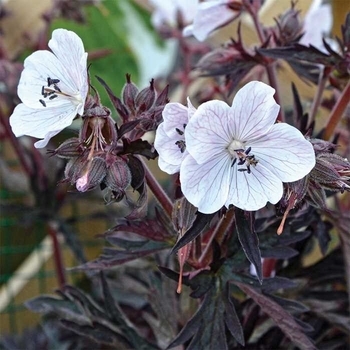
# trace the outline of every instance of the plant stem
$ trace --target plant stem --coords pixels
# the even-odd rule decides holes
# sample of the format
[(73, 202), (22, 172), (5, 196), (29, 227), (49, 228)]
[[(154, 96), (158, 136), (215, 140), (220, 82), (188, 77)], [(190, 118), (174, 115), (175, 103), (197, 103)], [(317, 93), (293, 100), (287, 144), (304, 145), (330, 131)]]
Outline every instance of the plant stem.
[(59, 286), (60, 290), (61, 288), (62, 290), (66, 283), (66, 279), (64, 266), (61, 252), (61, 248), (58, 240), (57, 233), (57, 224), (54, 222), (49, 222), (48, 226), (48, 230), (52, 240), (53, 246), (54, 259), (56, 272)]
[(340, 97), (333, 108), (330, 114), (329, 119), (325, 128), (324, 135), (324, 140), (329, 140), (333, 134), (334, 131), (342, 116), (346, 109), (349, 104), (350, 98), (350, 80), (349, 80)]
[[(284, 122), (285, 118), (284, 115), (284, 111), (281, 105), (280, 92), (277, 77), (276, 75), (275, 62), (270, 62), (265, 66), (270, 85), (275, 89), (275, 95), (274, 95), (277, 105), (278, 103), (281, 107), (276, 121)], [(251, 16), (261, 44), (264, 44), (266, 40), (266, 37), (261, 24), (259, 21), (257, 13), (254, 9), (250, 4), (246, 3), (247, 10)]]
[(217, 224), (204, 250), (198, 260), (200, 262), (204, 261), (209, 253), (211, 246), (212, 241), (213, 243), (214, 238), (216, 238), (221, 241), (217, 243), (221, 243), (222, 239), (225, 235), (234, 217), (234, 209), (230, 209), (226, 214), (226, 215), (221, 218)]
[(145, 161), (141, 158), (139, 158), (141, 161), (143, 165), (145, 171), (145, 175), (147, 184), (151, 190), (155, 197), (163, 208), (169, 217), (171, 218), (172, 215), (173, 205), (172, 201), (170, 199), (150, 170), (148, 166)]
[(317, 111), (321, 102), (323, 91), (324, 91), (329, 74), (329, 69), (326, 68), (328, 67), (323, 67), (325, 68), (320, 69), (320, 72), (318, 82), (317, 90), (311, 108), (308, 122), (308, 126), (309, 128), (314, 121), (317, 113)]

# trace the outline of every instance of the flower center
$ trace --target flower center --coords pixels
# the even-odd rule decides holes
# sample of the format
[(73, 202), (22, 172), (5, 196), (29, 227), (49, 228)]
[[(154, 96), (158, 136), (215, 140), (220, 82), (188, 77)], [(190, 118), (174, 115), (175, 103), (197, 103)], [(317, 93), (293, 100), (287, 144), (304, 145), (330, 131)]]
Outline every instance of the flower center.
[(255, 156), (250, 153), (251, 151), (251, 147), (245, 148), (244, 143), (237, 140), (233, 140), (229, 145), (227, 149), (233, 161), (231, 166), (234, 166), (238, 159), (237, 167), (238, 166), (245, 166), (237, 169), (241, 172), (246, 171), (249, 175), (251, 172), (251, 166), (256, 166), (258, 162), (259, 161), (255, 159)]
[[(179, 148), (182, 154), (183, 153), (184, 153), (186, 149), (186, 144), (184, 139), (183, 138), (175, 142), (175, 143)], [(179, 129), (180, 128), (175, 128), (176, 132), (181, 136), (185, 135), (184, 134), (184, 131), (186, 127), (187, 124), (183, 124), (183, 130)]]
[(47, 106), (47, 102), (48, 100), (52, 100), (58, 97), (58, 96), (75, 97), (62, 92), (58, 85), (61, 81), (58, 79), (53, 79), (49, 77), (47, 79), (47, 86), (42, 86), (41, 93), (43, 97), (43, 99), (39, 99), (39, 102), (45, 107)]

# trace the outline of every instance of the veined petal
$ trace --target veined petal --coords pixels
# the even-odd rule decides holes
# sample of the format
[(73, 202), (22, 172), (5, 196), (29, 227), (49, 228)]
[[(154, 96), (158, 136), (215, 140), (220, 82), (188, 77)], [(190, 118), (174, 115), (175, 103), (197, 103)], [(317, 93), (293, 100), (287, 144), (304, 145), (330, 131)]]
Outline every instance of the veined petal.
[(54, 131), (49, 132), (45, 135), (44, 139), (38, 141), (34, 143), (35, 148), (42, 148), (46, 146), (47, 145), (51, 138), (58, 134), (61, 130), (62, 129)]
[(262, 136), (254, 141), (248, 143), (252, 149), (252, 153), (261, 165), (267, 168), (279, 178), (282, 182), (291, 182), (299, 180), (309, 173), (315, 165), (315, 155), (314, 150), (310, 142), (306, 140), (299, 130), (285, 123), (277, 123), (272, 126), (267, 135)]
[(215, 100), (213, 101), (205, 102), (199, 107), (190, 120), (185, 130), (186, 149), (199, 164), (204, 163), (220, 154), (227, 154), (226, 148), (233, 138), (228, 133), (228, 115), (230, 112), (230, 107), (224, 102)]
[[(26, 59), (24, 65), (25, 69), (22, 72), (18, 88), (18, 95), (24, 104), (30, 107), (37, 108), (41, 108), (43, 107), (39, 100), (43, 99), (42, 92), (42, 87), (47, 85), (47, 78), (49, 77), (53, 79), (59, 79), (60, 81), (59, 85), (61, 90), (70, 95), (74, 95), (78, 93), (77, 85), (71, 79), (62, 63), (57, 59), (55, 55), (48, 51), (36, 51)], [(63, 96), (59, 96), (53, 100), (45, 99), (48, 105), (57, 106), (61, 104), (62, 99), (66, 99), (69, 97)]]
[(281, 199), (283, 192), (283, 188), (282, 181), (262, 165), (259, 162), (257, 165), (251, 167), (251, 174), (246, 171), (242, 172), (237, 171), (237, 165), (234, 166), (230, 180), (230, 187), (227, 201), (225, 202), (225, 206), (229, 207), (231, 204), (243, 210), (254, 211), (258, 210), (264, 207), (268, 201), (273, 204), (275, 204)]
[(178, 139), (180, 135), (176, 130), (177, 127), (180, 131), (184, 131), (184, 125), (187, 125), (188, 121), (188, 108), (179, 103), (167, 103), (162, 113), (164, 122), (163, 124), (164, 132), (171, 138), (175, 137)]
[[(68, 73), (71, 79), (75, 84), (77, 88), (87, 85), (87, 53), (85, 52), (83, 43), (80, 37), (74, 32), (63, 29), (55, 29), (52, 34), (52, 38), (49, 42), (48, 45), (60, 62), (65, 66)], [(85, 99), (86, 95), (82, 97)]]
[[(156, 132), (156, 136), (155, 138), (154, 145), (159, 155), (159, 165), (160, 169), (167, 173), (172, 174), (178, 172), (180, 168), (180, 165), (184, 157), (186, 151), (182, 153), (179, 147), (176, 142), (180, 140), (184, 140), (184, 136), (177, 135), (177, 138), (170, 137), (166, 134), (164, 128), (165, 124), (163, 121), (159, 126)], [(174, 165), (171, 167), (167, 166), (169, 165)]]
[(188, 120), (190, 120), (196, 111), (197, 110), (192, 104), (189, 98), (190, 97), (187, 97), (187, 101), (188, 113)]
[(233, 101), (231, 110), (229, 127), (231, 135), (236, 139), (243, 141), (260, 137), (262, 135), (266, 134), (275, 122), (280, 108), (273, 98), (275, 90), (262, 82), (254, 81), (247, 84), (238, 91)]
[(50, 132), (54, 131), (54, 132), (62, 130), (71, 124), (76, 115), (76, 106), (75, 106), (68, 102), (63, 104), (58, 108), (51, 108), (35, 109), (28, 107), (22, 103), (17, 106), (16, 107), (10, 119), (10, 123), (13, 132), (17, 137), (25, 135), (41, 138), (45, 138)]
[(219, 156), (203, 164), (198, 164), (191, 155), (187, 155), (181, 164), (180, 175), (181, 188), (184, 195), (190, 203), (197, 207), (200, 212), (207, 214), (213, 213), (220, 209), (226, 202), (229, 189), (229, 182), (231, 167), (231, 160), (225, 155)]

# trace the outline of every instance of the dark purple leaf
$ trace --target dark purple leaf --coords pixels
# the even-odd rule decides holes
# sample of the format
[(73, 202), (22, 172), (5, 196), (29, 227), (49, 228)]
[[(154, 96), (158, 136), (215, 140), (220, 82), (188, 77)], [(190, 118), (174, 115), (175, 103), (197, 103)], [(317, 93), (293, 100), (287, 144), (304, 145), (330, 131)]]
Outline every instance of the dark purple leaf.
[(316, 347), (311, 341), (305, 334), (303, 329), (295, 320), (284, 308), (267, 296), (262, 294), (253, 288), (247, 285), (237, 282), (233, 282), (258, 304), (264, 312), (272, 318), (276, 324), (293, 343), (297, 346), (302, 349), (316, 349)]
[(247, 217), (251, 218), (251, 212), (245, 212), (241, 209), (235, 208), (235, 218), (236, 228), (239, 240), (241, 244), (245, 254), (248, 260), (254, 265), (257, 272), (257, 276), (260, 283), (262, 283), (263, 276), (262, 275), (262, 269), (261, 256), (259, 246), (259, 240), (251, 221)]
[(333, 226), (329, 223), (320, 220), (316, 222), (315, 223), (314, 228), (316, 237), (317, 237), (322, 254), (325, 255), (328, 250), (329, 243), (331, 240), (330, 232), (329, 232), (332, 227)]
[(283, 246), (273, 246), (275, 247), (265, 248), (261, 248), (261, 257), (266, 258), (284, 259), (288, 259), (293, 257), (299, 254), (300, 253), (296, 250), (292, 248)]
[(237, 314), (233, 303), (229, 293), (229, 285), (227, 282), (226, 290), (224, 294), (223, 295), (223, 299), (225, 306), (225, 311), (224, 315), (225, 323), (228, 329), (232, 335), (237, 341), (237, 342), (243, 346), (245, 345), (245, 343), (243, 331), (242, 326)]
[(132, 130), (140, 123), (140, 119), (136, 119), (138, 120), (134, 120), (123, 123), (117, 131), (118, 139), (120, 139), (123, 135)]
[(278, 296), (266, 294), (264, 295), (267, 295), (273, 300), (283, 307), (286, 311), (290, 312), (294, 312), (301, 313), (309, 311), (309, 307), (308, 309), (306, 306), (299, 302), (294, 300), (286, 299)]
[(215, 213), (213, 214), (205, 214), (198, 212), (197, 211), (196, 218), (191, 228), (185, 232), (183, 236), (178, 240), (172, 249), (171, 254), (175, 253), (181, 248), (187, 244), (192, 241), (205, 230), (212, 219), (215, 215)]
[(348, 48), (349, 51), (350, 49), (350, 12), (349, 12), (346, 17), (345, 23), (341, 26), (343, 41), (344, 46)]
[(269, 278), (265, 278), (262, 285), (261, 284), (261, 288), (265, 293), (269, 293), (274, 292), (281, 289), (287, 289), (294, 288), (297, 286), (296, 282), (284, 277), (274, 276), (276, 277)]
[(124, 147), (123, 154), (136, 154), (141, 155), (147, 158), (148, 159), (155, 159), (158, 155), (157, 153), (149, 142), (139, 139), (138, 139), (134, 141), (129, 141), (125, 139), (123, 139), (123, 143)]

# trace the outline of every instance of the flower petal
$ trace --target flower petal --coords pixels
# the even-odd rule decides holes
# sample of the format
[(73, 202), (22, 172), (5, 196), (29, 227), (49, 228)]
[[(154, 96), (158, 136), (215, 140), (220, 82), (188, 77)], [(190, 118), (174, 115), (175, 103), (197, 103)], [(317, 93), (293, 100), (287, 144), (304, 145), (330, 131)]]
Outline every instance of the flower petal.
[(217, 0), (215, 1), (211, 1), (200, 3), (195, 17), (193, 23), (193, 27), (189, 28), (185, 28), (183, 34), (187, 36), (192, 33), (199, 41), (204, 41), (212, 31), (221, 27), (233, 20), (237, 16), (237, 12), (228, 9), (226, 5), (232, 0)]
[(17, 106), (16, 107), (10, 119), (10, 123), (13, 133), (18, 137), (24, 135), (40, 138), (44, 138), (52, 132), (58, 133), (60, 131), (71, 124), (76, 115), (76, 106), (72, 105), (69, 101), (58, 108), (51, 108), (35, 109), (28, 107), (22, 103)]
[(181, 164), (180, 175), (181, 188), (183, 193), (189, 202), (196, 206), (200, 212), (207, 214), (213, 213), (220, 209), (226, 202), (229, 189), (229, 182), (231, 165), (231, 160), (227, 155), (223, 155), (209, 161), (204, 164), (198, 164), (192, 156), (188, 154)]
[(180, 140), (184, 140), (184, 137), (177, 134), (177, 137), (169, 137), (165, 132), (165, 121), (159, 125), (159, 126), (156, 132), (156, 136), (155, 138), (154, 145), (159, 155), (159, 166), (161, 170), (169, 174), (173, 174), (179, 171), (181, 163), (185, 155), (186, 151), (182, 153), (178, 145), (175, 143)]
[(190, 120), (185, 130), (186, 149), (199, 164), (205, 163), (206, 162), (219, 154), (227, 154), (226, 148), (233, 138), (228, 133), (228, 115), (230, 112), (230, 107), (224, 102), (215, 100), (213, 101), (205, 102), (199, 107)]
[(256, 166), (252, 166), (250, 175), (247, 171), (241, 172), (237, 171), (237, 165), (234, 166), (230, 180), (230, 187), (227, 201), (224, 206), (229, 207), (231, 204), (243, 210), (253, 211), (258, 210), (264, 207), (268, 201), (275, 205), (281, 198), (283, 193), (283, 188), (282, 181), (279, 179), (265, 167), (258, 163)]
[[(36, 51), (25, 60), (24, 66), (25, 68), (22, 72), (18, 88), (18, 95), (24, 104), (25, 103), (28, 107), (37, 108), (45, 108), (39, 101), (40, 99), (44, 99), (42, 95), (42, 87), (47, 85), (47, 78), (58, 79), (60, 80), (59, 86), (62, 91), (70, 95), (78, 94), (78, 89), (74, 82), (70, 78), (65, 68), (59, 60), (50, 51)], [(59, 95), (57, 98), (50, 100), (46, 97), (45, 101), (47, 106), (59, 106), (62, 100), (67, 100), (69, 97)]]
[(230, 121), (229, 125), (230, 129), (230, 134), (234, 136), (234, 138), (240, 140), (241, 142), (260, 137), (262, 134), (266, 134), (271, 127), (275, 122), (280, 108), (273, 98), (275, 90), (262, 82), (254, 81), (247, 84), (238, 91), (232, 103), (232, 112), (230, 115)]
[(57, 131), (52, 131), (46, 134), (44, 138), (44, 139), (38, 141), (34, 143), (35, 148), (42, 148), (46, 146), (47, 145), (51, 138), (58, 134), (61, 130), (55, 130)]
[[(63, 29), (55, 29), (52, 34), (52, 38), (49, 42), (48, 45), (53, 52), (59, 60), (65, 67), (71, 79), (75, 84), (78, 88), (87, 86), (87, 53), (85, 53), (84, 46), (82, 41), (80, 37), (74, 32)], [(85, 100), (86, 95), (82, 96)]]
[(175, 137), (179, 140), (179, 134), (176, 130), (176, 128), (184, 132), (184, 125), (187, 125), (188, 121), (188, 108), (179, 103), (167, 103), (162, 113), (164, 121), (163, 125), (164, 131), (171, 139)]
[(284, 182), (291, 182), (299, 180), (309, 173), (315, 165), (315, 155), (314, 150), (310, 142), (306, 140), (299, 130), (285, 123), (277, 123), (270, 129), (267, 135), (262, 136), (258, 139), (252, 142), (249, 142), (249, 146), (253, 148), (251, 152), (259, 162), (258, 164), (261, 164), (275, 174), (280, 179)]

